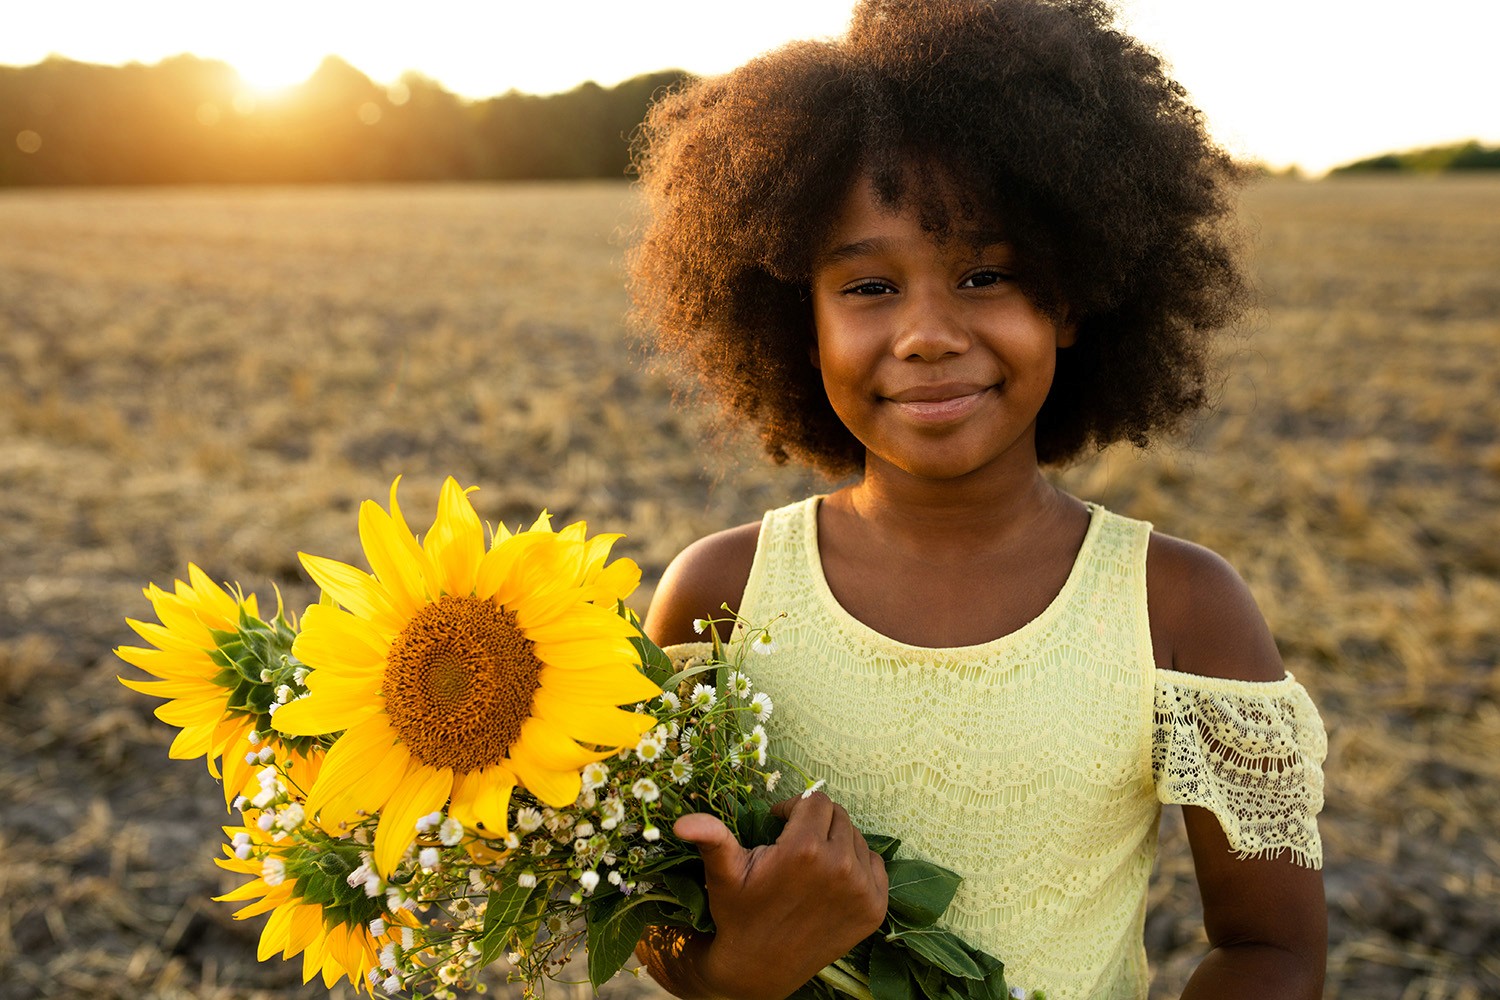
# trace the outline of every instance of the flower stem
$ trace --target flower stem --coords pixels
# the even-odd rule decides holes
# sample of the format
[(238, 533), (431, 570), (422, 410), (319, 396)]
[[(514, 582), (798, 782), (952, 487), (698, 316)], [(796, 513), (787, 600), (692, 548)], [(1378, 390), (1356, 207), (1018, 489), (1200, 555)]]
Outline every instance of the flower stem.
[(841, 992), (858, 1000), (874, 1000), (873, 995), (866, 984), (835, 962), (819, 971), (816, 977), (822, 980)]

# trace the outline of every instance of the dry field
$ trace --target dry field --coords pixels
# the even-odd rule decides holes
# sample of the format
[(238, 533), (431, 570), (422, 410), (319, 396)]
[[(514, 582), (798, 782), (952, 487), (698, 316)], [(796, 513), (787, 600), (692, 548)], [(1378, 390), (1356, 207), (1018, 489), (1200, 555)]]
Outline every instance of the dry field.
[[(256, 927), (232, 922), (214, 856), (222, 801), (201, 764), (167, 760), (168, 729), (150, 716), (153, 701), (119, 687), (111, 647), (132, 640), (122, 618), (148, 613), (139, 586), (182, 574), (189, 559), (266, 596), (277, 583), (295, 608), (312, 596), (293, 555), (299, 549), (356, 560), (355, 506), (403, 473), (410, 512), (428, 506), (444, 473), (478, 485), (481, 514), (513, 524), (544, 507), (629, 535), (616, 551), (636, 557), (651, 580), (686, 541), (821, 487), (813, 477), (704, 445), (695, 414), (671, 407), (672, 388), (623, 337), (619, 231), (632, 209), (622, 185), (0, 192), (0, 958), (0, 997), (213, 998), (324, 996), (300, 985), (299, 964), (254, 963)], [(1110, 452), (1063, 475), (1070, 488), (1223, 552), (1250, 580), (1294, 670), (1321, 704), (1331, 737), (1324, 833), (1332, 935), (1328, 997), (1469, 998), (1500, 995), (1500, 615), (1500, 180), (1266, 183), (1246, 195), (1264, 307), (1229, 344), (1218, 407), (1179, 444), (1150, 453)], [(1189, 858), (1171, 814), (1147, 929), (1159, 996), (1176, 995), (1202, 946)], [(657, 993), (628, 979), (605, 990), (616, 999)]]

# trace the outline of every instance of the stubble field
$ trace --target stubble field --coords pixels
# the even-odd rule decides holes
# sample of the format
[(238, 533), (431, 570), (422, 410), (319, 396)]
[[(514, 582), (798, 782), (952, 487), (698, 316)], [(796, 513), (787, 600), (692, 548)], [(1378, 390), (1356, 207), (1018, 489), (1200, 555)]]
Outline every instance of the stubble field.
[[(615, 551), (638, 560), (649, 584), (684, 543), (826, 486), (810, 474), (761, 464), (748, 443), (716, 447), (624, 333), (620, 235), (634, 211), (627, 187), (606, 185), (6, 192), (0, 195), (0, 925), (0, 998), (273, 998), (327, 995), (300, 983), (300, 963), (254, 962), (258, 922), (236, 923), (213, 897), (231, 885), (214, 866), (223, 802), (200, 762), (168, 761), (169, 730), (150, 716), (154, 701), (121, 688), (112, 647), (133, 640), (122, 619), (150, 616), (139, 587), (182, 575), (189, 560), (268, 599), (277, 584), (295, 609), (314, 597), (294, 557), (298, 549), (358, 562), (354, 512), (361, 498), (383, 496), (397, 473), (414, 523), (447, 473), (480, 487), (475, 504), (489, 521), (529, 521), (540, 509), (628, 535)], [(1227, 345), (1218, 406), (1177, 444), (1150, 452), (1110, 451), (1061, 474), (1069, 489), (1222, 552), (1249, 580), (1293, 670), (1319, 702), (1331, 736), (1324, 832), (1331, 928), (1328, 997), (1477, 998), (1500, 996), (1500, 420), (1500, 180), (1263, 183), (1245, 196), (1263, 307)], [(1158, 997), (1175, 996), (1203, 948), (1189, 856), (1170, 812), (1146, 930)], [(651, 985), (625, 978), (604, 991), (615, 998), (658, 996)]]

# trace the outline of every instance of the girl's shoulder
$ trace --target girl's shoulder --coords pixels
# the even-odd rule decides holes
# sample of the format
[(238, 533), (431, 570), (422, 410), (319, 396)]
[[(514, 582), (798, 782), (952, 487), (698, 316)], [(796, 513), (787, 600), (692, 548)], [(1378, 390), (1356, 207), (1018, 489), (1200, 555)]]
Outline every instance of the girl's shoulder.
[[(694, 620), (704, 618), (721, 619), (726, 616), (725, 606), (737, 610), (748, 582), (755, 555), (761, 522), (755, 521), (709, 535), (688, 545), (666, 568), (652, 598), (643, 628), (653, 641), (663, 646), (703, 640), (693, 627)], [(728, 639), (729, 626), (720, 627), (721, 638)]]
[(1148, 613), (1157, 668), (1204, 676), (1251, 681), (1280, 681), (1285, 672), (1275, 640), (1246, 582), (1225, 559), (1204, 546), (1153, 531), (1148, 544), (1146, 561)]

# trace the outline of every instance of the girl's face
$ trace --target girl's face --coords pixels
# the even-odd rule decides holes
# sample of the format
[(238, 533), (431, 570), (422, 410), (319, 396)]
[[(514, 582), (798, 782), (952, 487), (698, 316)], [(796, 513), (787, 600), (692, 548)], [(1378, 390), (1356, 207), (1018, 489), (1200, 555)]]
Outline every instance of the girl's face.
[(924, 231), (912, 210), (893, 213), (879, 202), (869, 179), (862, 177), (851, 189), (816, 260), (811, 287), (816, 344), (812, 353), (834, 411), (868, 451), (870, 462), (882, 461), (920, 478), (950, 479), (983, 469), (1003, 459), (1035, 464), (1035, 420), (1052, 383), (1057, 349), (1073, 344), (1074, 329), (1041, 313), (1014, 282), (1014, 252), (998, 233), (957, 230), (942, 244)]

